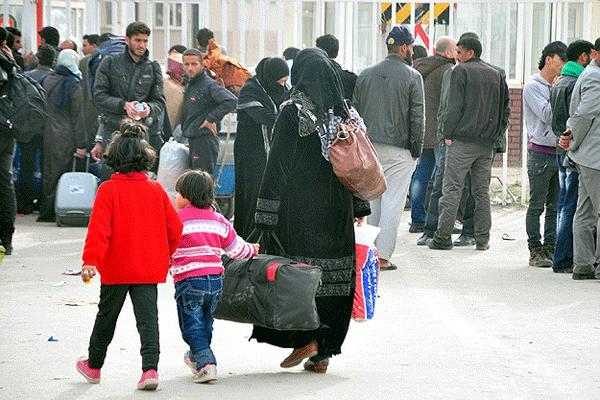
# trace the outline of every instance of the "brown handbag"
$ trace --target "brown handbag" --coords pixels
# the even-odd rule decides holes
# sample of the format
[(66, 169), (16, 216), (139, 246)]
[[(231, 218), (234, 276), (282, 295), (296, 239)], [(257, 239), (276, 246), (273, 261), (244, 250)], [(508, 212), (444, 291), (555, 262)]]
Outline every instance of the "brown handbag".
[(344, 101), (344, 106), (349, 119), (347, 123), (341, 123), (338, 127), (337, 136), (330, 148), (330, 158), (334, 171), (341, 183), (357, 197), (368, 201), (376, 199), (384, 193), (387, 188), (387, 183), (375, 149), (372, 144), (365, 129), (352, 117), (346, 101)]

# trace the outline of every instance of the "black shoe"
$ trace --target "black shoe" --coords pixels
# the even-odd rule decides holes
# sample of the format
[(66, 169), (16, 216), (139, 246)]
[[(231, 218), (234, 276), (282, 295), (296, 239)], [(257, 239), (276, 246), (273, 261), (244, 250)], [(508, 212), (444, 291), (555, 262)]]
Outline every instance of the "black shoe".
[(427, 240), (432, 238), (428, 236), (428, 235), (424, 233), (417, 241), (417, 245), (419, 246), (423, 246), (427, 245)]
[(420, 233), (424, 231), (424, 228), (425, 227), (412, 224), (409, 229), (409, 232), (412, 233)]
[(476, 243), (476, 250), (483, 251), (488, 250), (490, 246), (488, 242), (484, 243)]
[(572, 278), (575, 280), (581, 280), (596, 279), (594, 271), (589, 273), (581, 274), (577, 273), (573, 273), (573, 274)]
[(440, 244), (436, 242), (435, 242), (433, 238), (427, 240), (427, 245), (430, 249), (439, 250), (450, 250), (454, 247), (451, 241), (449, 241), (446, 243)]
[(55, 222), (55, 216), (39, 216), (36, 221), (37, 222)]
[(475, 238), (471, 237), (461, 234), (453, 243), (453, 245), (458, 247), (467, 246), (471, 246), (476, 244)]
[(553, 272), (556, 273), (573, 273), (573, 269), (572, 267), (568, 267), (566, 268), (554, 269), (553, 267)]
[(388, 271), (397, 270), (398, 268), (395, 264), (391, 263), (390, 263), (386, 266), (380, 266), (380, 270), (383, 271)]

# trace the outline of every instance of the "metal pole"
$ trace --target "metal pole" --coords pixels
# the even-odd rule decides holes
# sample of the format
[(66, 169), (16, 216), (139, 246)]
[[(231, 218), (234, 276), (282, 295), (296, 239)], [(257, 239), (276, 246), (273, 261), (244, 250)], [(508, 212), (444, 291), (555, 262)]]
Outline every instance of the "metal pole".
[[(228, 0), (222, 0), (221, 5), (221, 26), (222, 36), (221, 40), (223, 45), (227, 48), (228, 44)], [(205, 12), (207, 11), (206, 9)]]
[(266, 23), (265, 12), (265, 0), (259, 0), (259, 48), (258, 55), (259, 55), (258, 59), (261, 60), (265, 55), (265, 27)]
[(246, 4), (245, 0), (238, 0), (238, 14), (239, 28), (240, 50), (240, 55), (239, 59), (242, 65), (245, 65), (246, 61), (246, 22), (245, 18), (246, 12)]
[(161, 58), (165, 57), (170, 47), (170, 18), (171, 12), (170, 8), (172, 3), (164, 2), (163, 5), (163, 41), (164, 39), (163, 54), (159, 57)]
[[(358, 43), (358, 1), (354, 0), (352, 13), (353, 17), (352, 36), (352, 43)], [(356, 70), (358, 63), (358, 51), (353, 47), (352, 56), (352, 65), (351, 70)]]
[(277, 10), (276, 15), (278, 16), (277, 21), (277, 54), (280, 55), (282, 54), (284, 49), (283, 40), (283, 21), (285, 17), (282, 1), (281, 0), (277, 0)]
[(375, 27), (372, 31), (372, 39), (371, 64), (375, 63), (377, 60), (378, 51), (377, 53), (378, 43), (378, 30), (379, 24), (382, 24), (381, 17), (381, 3), (373, 3), (372, 7), (373, 19), (373, 26)]
[(188, 4), (189, 3), (186, 2), (182, 3), (182, 16), (181, 37), (181, 43), (187, 47), (188, 43), (188, 35), (189, 23), (188, 25), (189, 19), (188, 20), (189, 13), (188, 9), (189, 10)]
[(454, 35), (454, 27), (455, 29), (454, 22), (454, 3), (452, 2), (450, 2), (449, 7), (449, 36), (453, 37)]
[[(150, 0), (146, 0), (145, 5), (146, 3), (146, 22), (150, 29), (153, 30), (154, 26), (153, 11), (154, 3)], [(153, 49), (152, 40), (150, 40), (148, 44), (148, 48), (150, 57), (150, 59), (155, 59), (155, 57)]]

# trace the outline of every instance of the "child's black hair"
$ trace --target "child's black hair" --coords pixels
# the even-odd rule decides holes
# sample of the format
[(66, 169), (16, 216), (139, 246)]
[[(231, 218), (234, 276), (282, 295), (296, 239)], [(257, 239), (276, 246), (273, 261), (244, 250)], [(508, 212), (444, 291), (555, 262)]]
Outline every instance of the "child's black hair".
[(211, 176), (207, 172), (200, 170), (192, 170), (184, 173), (177, 180), (175, 189), (182, 197), (190, 201), (191, 204), (196, 207), (202, 209), (210, 208), (213, 204), (214, 200), (214, 182)]
[(120, 130), (113, 133), (111, 142), (103, 155), (104, 164), (117, 172), (125, 174), (132, 172), (144, 172), (151, 169), (156, 159), (156, 151), (145, 141), (147, 128), (143, 124), (135, 122), (131, 119), (124, 119), (121, 125)]

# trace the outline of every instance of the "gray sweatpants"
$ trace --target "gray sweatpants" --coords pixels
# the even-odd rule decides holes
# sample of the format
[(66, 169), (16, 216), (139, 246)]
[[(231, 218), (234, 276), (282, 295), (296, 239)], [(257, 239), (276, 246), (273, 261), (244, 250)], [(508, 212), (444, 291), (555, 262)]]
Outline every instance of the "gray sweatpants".
[(373, 143), (376, 150), (387, 181), (387, 190), (377, 199), (370, 202), (371, 213), (367, 220), (370, 225), (379, 226), (381, 230), (375, 243), (381, 259), (390, 260), (395, 249), (398, 229), (405, 203), (412, 174), (415, 168), (416, 162), (412, 157), (409, 150), (390, 145), (378, 143)]
[(442, 192), (442, 196), (439, 201), (439, 214), (438, 229), (434, 235), (434, 242), (445, 243), (451, 242), (451, 237), (464, 186), (465, 186), (467, 173), (471, 171), (471, 191), (475, 200), (474, 219), (474, 235), (477, 243), (489, 243), (491, 224), (491, 211), (489, 193), (489, 187), (491, 176), (491, 167), (494, 147), (475, 143), (455, 140), (446, 150), (446, 161)]
[(594, 264), (600, 262), (600, 248), (597, 244), (600, 237), (598, 227), (600, 212), (600, 170), (585, 167), (579, 165), (579, 194), (577, 206), (573, 221), (573, 272), (579, 274), (586, 274), (594, 272)]

